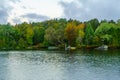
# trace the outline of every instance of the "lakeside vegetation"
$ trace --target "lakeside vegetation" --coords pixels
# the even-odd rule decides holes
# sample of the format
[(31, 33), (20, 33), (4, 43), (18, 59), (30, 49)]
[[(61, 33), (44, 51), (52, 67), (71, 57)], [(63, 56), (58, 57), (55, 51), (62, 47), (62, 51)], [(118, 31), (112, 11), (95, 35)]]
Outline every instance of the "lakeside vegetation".
[(42, 22), (38, 22), (26, 23), (26, 22), (19, 24), (13, 25), (15, 26), (8, 24), (1, 24), (0, 27), (0, 49), (37, 49), (46, 48), (50, 46), (55, 46), (60, 48), (64, 48), (65, 44), (79, 48), (88, 48), (93, 47), (100, 46), (103, 44), (105, 44), (112, 48), (119, 48), (120, 46), (120, 20), (116, 21), (116, 22), (112, 20), (108, 21), (106, 20), (98, 21), (98, 19), (93, 19), (85, 22), (81, 22), (77, 20), (73, 20), (71, 19), (67, 20), (67, 19), (62, 18), (60, 19), (55, 19), (47, 20)]

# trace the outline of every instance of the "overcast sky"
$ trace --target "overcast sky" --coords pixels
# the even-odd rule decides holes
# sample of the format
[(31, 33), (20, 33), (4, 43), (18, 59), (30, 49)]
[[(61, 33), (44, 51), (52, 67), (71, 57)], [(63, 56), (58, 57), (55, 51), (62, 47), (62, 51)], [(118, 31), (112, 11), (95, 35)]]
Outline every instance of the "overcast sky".
[(24, 22), (24, 21), (29, 22), (35, 22), (42, 21), (54, 18), (65, 18), (70, 19), (68, 18), (76, 19), (82, 21), (91, 20), (89, 19), (98, 18), (99, 20), (104, 19), (111, 20), (111, 19), (115, 20), (120, 19), (120, 0), (0, 0), (0, 24), (6, 23), (9, 22), (12, 24)]

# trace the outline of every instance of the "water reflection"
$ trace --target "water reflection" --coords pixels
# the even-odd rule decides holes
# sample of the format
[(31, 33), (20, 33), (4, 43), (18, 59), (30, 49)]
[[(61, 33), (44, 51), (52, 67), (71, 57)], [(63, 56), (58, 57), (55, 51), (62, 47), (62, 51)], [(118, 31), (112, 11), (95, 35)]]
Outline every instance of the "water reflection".
[(0, 52), (0, 80), (8, 80), (8, 71), (9, 73), (8, 66), (8, 54), (5, 52)]
[(99, 51), (88, 51), (82, 50), (80, 51), (75, 51), (70, 54), (66, 54), (66, 52), (62, 51), (14, 51), (4, 52), (0, 52), (0, 80), (119, 80), (120, 78), (119, 73), (120, 75), (120, 56), (119, 51), (114, 51), (114, 53), (110, 51), (102, 51), (102, 53)]

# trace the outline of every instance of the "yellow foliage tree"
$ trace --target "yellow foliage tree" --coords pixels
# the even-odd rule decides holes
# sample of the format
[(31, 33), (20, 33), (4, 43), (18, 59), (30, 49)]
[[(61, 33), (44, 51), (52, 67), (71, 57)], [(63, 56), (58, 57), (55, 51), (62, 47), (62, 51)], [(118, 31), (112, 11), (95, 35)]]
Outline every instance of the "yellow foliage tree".
[(86, 24), (82, 23), (77, 26), (77, 30), (84, 30), (85, 26), (85, 25)]
[(77, 27), (77, 31), (78, 35), (76, 41), (76, 42), (79, 47), (81, 43), (82, 44), (85, 33), (84, 32), (85, 24), (81, 23), (83, 24), (79, 24)]
[(34, 34), (33, 29), (31, 26), (28, 26), (26, 30), (26, 35), (25, 33), (26, 37), (27, 43), (31, 45), (32, 43), (33, 45), (32, 39)]
[(69, 22), (71, 23), (68, 23), (66, 28), (65, 29), (65, 37), (67, 38), (68, 42), (69, 45), (73, 45), (77, 37), (77, 28), (74, 22)]

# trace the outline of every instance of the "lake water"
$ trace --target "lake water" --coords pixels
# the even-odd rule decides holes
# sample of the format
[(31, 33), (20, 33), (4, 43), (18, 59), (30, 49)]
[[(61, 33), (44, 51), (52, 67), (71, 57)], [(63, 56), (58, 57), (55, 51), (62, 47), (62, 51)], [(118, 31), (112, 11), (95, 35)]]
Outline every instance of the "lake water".
[(0, 54), (0, 80), (120, 80), (120, 50), (101, 51), (93, 50), (77, 50), (79, 51), (74, 51), (70, 53), (69, 54), (64, 51), (1, 51)]

